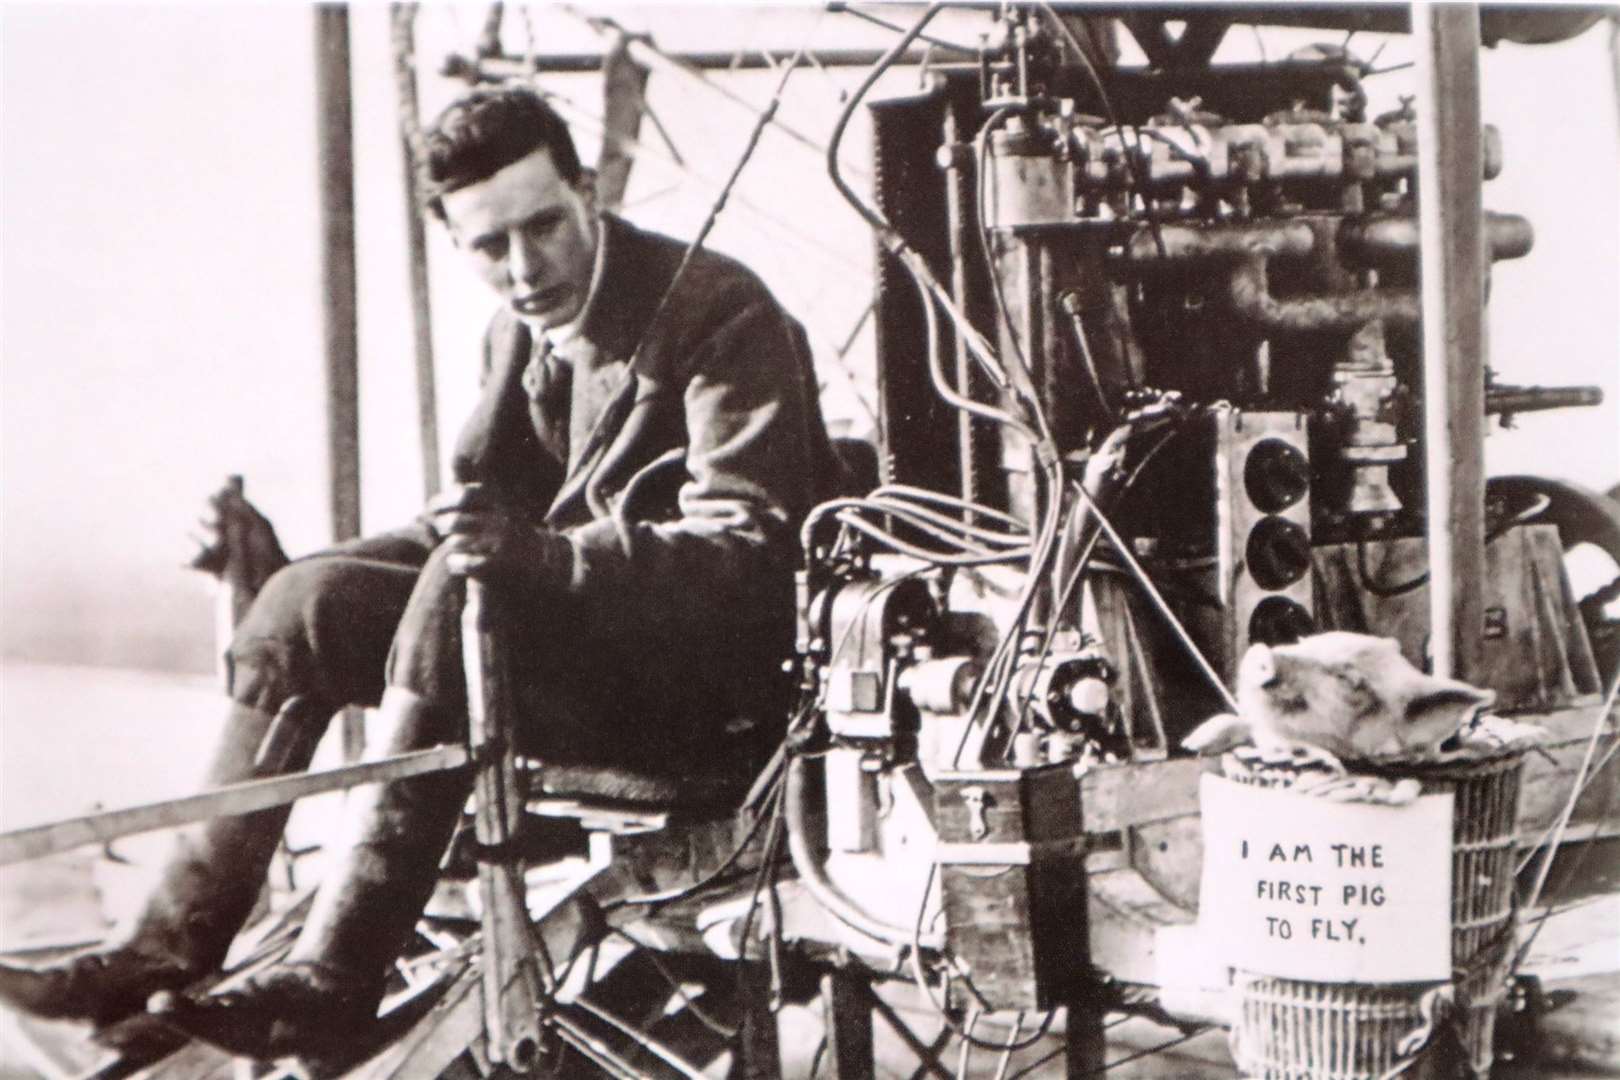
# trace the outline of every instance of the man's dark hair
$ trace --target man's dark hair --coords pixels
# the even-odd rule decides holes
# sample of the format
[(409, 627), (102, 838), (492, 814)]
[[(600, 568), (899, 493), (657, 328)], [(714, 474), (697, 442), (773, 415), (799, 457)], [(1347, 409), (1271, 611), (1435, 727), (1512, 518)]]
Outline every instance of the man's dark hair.
[(484, 180), (540, 148), (547, 149), (558, 175), (569, 184), (577, 183), (582, 168), (566, 122), (535, 92), (519, 86), (474, 90), (453, 101), (422, 134), (418, 154), (424, 204), (439, 220), (444, 220), (442, 195)]

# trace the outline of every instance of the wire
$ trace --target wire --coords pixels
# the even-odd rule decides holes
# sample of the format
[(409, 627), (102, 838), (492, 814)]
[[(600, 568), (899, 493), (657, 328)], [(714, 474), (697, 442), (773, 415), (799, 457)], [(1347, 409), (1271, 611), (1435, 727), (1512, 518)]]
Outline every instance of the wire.
[[(851, 4), (834, 2), (828, 4), (828, 9), (837, 13), (846, 13), (874, 25), (896, 32), (904, 32), (904, 27), (857, 8)], [(918, 34), (917, 39), (937, 47), (977, 57), (979, 48), (957, 43), (926, 34)]]
[(902, 484), (886, 484), (875, 489), (871, 494), (878, 497), (892, 495), (914, 498), (920, 501), (928, 501), (961, 509), (969, 513), (1001, 521), (1009, 527), (1027, 533), (1029, 527), (1015, 516), (977, 502), (923, 488)]
[[(1060, 622), (1061, 614), (1068, 606), (1074, 592), (1086, 571), (1101, 537), (1101, 529), (1094, 529), (1053, 607), (1053, 615), (1041, 646), (1033, 662), (1037, 667), (1049, 656)], [(1179, 429), (1172, 429), (1150, 448), (1124, 480), (1117, 492), (1116, 499), (1123, 498), (1156, 455), (1179, 433)], [(1022, 730), (1036, 689), (1033, 679), (1018, 712), (1018, 728)]]
[(1028, 551), (1018, 550), (999, 552), (953, 554), (931, 551), (912, 544), (878, 527), (863, 521), (857, 517), (840, 515), (839, 521), (850, 528), (880, 541), (897, 551), (934, 564), (956, 566), (972, 566), (1025, 561), (1028, 556)]
[(1107, 534), (1111, 542), (1179, 641), (1212, 686), (1220, 695), (1233, 712), (1240, 711), (1237, 701), (1200, 651), (1139, 562), (1108, 519), (1082, 485), (1077, 490), (1096, 516), (1100, 526)]
[[(715, 869), (695, 883), (648, 894), (618, 898), (602, 906), (605, 912), (628, 906), (659, 906), (688, 898), (712, 886), (735, 864), (757, 835), (764, 822), (771, 816), (768, 809), (762, 811), (749, 826), (743, 837)], [(768, 788), (767, 800), (779, 798), (782, 781), (780, 774)], [(768, 801), (767, 807), (774, 804)]]
[[(842, 109), (830, 136), (826, 158), (827, 172), (836, 190), (869, 225), (884, 248), (910, 273), (921, 291), (937, 300), (948, 314), (956, 332), (978, 364), (1000, 391), (1014, 392), (992, 349), (934, 276), (926, 261), (875, 208), (871, 206), (844, 180), (837, 151), (856, 108), (875, 83), (943, 8), (945, 3), (934, 0), (914, 25), (874, 64)], [(936, 375), (935, 383), (948, 402), (963, 410), (1014, 428), (1035, 442), (1036, 437), (1024, 422), (1008, 412), (966, 400), (948, 389)], [(932, 308), (925, 300), (924, 309), (931, 324), (936, 319)], [(937, 356), (930, 355), (931, 375), (939, 362)], [(932, 340), (937, 341), (937, 325), (932, 329)]]
[[(1406, 594), (1428, 583), (1430, 575), (1426, 569), (1405, 582), (1389, 585), (1374, 581), (1367, 559), (1367, 542), (1365, 537), (1358, 537), (1356, 543), (1358, 575), (1363, 588), (1372, 595), (1382, 598), (1391, 598)], [(1550, 505), (1550, 499), (1543, 495), (1529, 506), (1512, 515), (1485, 536), (1485, 544), (1489, 545), (1504, 536), (1515, 526), (1539, 515)]]
[(992, 231), (988, 221), (986, 199), (989, 156), (989, 136), (992, 130), (1014, 111), (1010, 106), (1003, 106), (996, 109), (981, 127), (975, 138), (975, 207), (978, 241), (992, 286), (992, 296), (999, 321), (1005, 326), (1019, 364), (1027, 377), (1033, 377), (1016, 328), (1013, 323), (992, 249)]
[(973, 1036), (972, 1030), (980, 1011), (989, 1011), (970, 980), (964, 977), (964, 983), (980, 1004), (971, 1015), (969, 1025), (964, 1028), (951, 1014), (949, 1009), (935, 995), (921, 964), (921, 937), (923, 920), (928, 906), (928, 900), (938, 876), (938, 863), (930, 867), (911, 932), (907, 959), (916, 985), (944, 1024), (950, 1028), (964, 1043), (964, 1050), (969, 1045), (985, 1050), (1014, 1053), (1034, 1045), (1046, 1036), (1056, 1010), (1049, 1011), (1034, 1032), (1021, 1040), (1010, 1039), (1005, 1043), (986, 1041)]
[[(1560, 840), (1573, 813), (1609, 715), (1620, 693), (1620, 673), (1617, 673), (1596, 716), (1571, 793), (1560, 813), (1550, 834), (1543, 839), (1547, 852), (1539, 867), (1525, 907), (1534, 908), (1539, 900)], [(1516, 970), (1528, 952), (1529, 948), (1545, 923), (1541, 921), (1515, 953), (1510, 969)]]
[[(1128, 187), (1132, 198), (1141, 202), (1160, 259), (1168, 258), (1168, 254), (1151, 198), (1139, 180), (1132, 156), (1133, 147), (1124, 140), (1124, 130), (1107, 89), (1089, 54), (1049, 3), (1042, 2), (1037, 5), (1042, 12), (1055, 26), (1075, 54), (1097, 94), (1105, 114), (1119, 137)], [(1088, 21), (1084, 27), (1095, 48), (1097, 44)], [(1141, 152), (1139, 141), (1134, 148), (1137, 153)]]
[(740, 1034), (740, 1030), (724, 1024), (706, 1013), (685, 990), (682, 983), (668, 969), (660, 959), (656, 948), (639, 940), (620, 927), (610, 927), (608, 932), (621, 938), (642, 951), (642, 958), (647, 960), (656, 973), (669, 985), (673, 993), (703, 1026), (725, 1039), (734, 1039)]
[(1008, 1069), (1014, 1052), (1013, 1047), (1018, 1040), (1025, 1015), (1024, 1011), (1019, 1011), (1014, 1020), (1014, 1024), (1006, 1047), (1003, 1051), (994, 1076), (994, 1080), (1005, 1080)]

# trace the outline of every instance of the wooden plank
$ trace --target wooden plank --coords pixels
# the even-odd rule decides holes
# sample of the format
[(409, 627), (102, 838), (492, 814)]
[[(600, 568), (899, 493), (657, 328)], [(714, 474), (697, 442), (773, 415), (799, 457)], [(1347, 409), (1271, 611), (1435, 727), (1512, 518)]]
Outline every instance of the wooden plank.
[(1198, 813), (1198, 777), (1205, 767), (1199, 758), (1179, 758), (1167, 760), (1094, 767), (1081, 776), (1081, 806), (1084, 832), (1105, 833), (1132, 826)]
[(460, 975), (455, 986), (439, 1001), (432, 1011), (409, 1032), (375, 1057), (350, 1072), (348, 1076), (370, 1080), (433, 1080), (469, 1047), (483, 1036), (483, 1001), (478, 970), (470, 969)]
[(207, 820), (222, 815), (244, 814), (291, 803), (309, 795), (455, 769), (466, 764), (468, 757), (465, 748), (446, 745), (373, 761), (321, 771), (238, 783), (189, 796), (88, 815), (0, 834), (0, 865), (38, 858), (83, 845), (105, 843), (120, 837)]

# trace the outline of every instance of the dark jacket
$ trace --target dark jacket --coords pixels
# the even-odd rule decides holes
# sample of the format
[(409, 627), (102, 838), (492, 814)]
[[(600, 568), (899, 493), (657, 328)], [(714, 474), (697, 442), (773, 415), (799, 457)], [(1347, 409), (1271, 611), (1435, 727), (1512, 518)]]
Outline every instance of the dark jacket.
[(825, 430), (806, 336), (753, 273), (725, 255), (699, 250), (664, 300), (687, 246), (605, 214), (601, 220), (602, 271), (576, 341), (567, 347), (574, 368), (567, 462), (557, 461), (535, 433), (561, 421), (526, 390), (523, 374), (535, 352), (528, 328), (506, 309), (495, 315), (487, 333), (483, 396), (458, 441), (454, 464), (459, 477), (493, 484), (536, 520), (562, 532), (572, 547), (572, 569), (564, 588), (598, 626), (650, 650), (649, 662), (676, 678), (728, 679), (764, 663), (778, 665), (791, 637), (798, 526), (811, 506), (834, 492), (838, 470)]

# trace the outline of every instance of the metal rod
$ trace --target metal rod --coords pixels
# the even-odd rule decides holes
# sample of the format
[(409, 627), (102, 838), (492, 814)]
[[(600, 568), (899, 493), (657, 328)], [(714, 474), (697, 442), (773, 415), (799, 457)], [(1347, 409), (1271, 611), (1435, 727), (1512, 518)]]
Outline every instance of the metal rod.
[(289, 804), (306, 796), (363, 785), (452, 770), (465, 765), (469, 756), (463, 747), (446, 745), (358, 764), (321, 771), (242, 782), (188, 796), (78, 817), (0, 834), (0, 865), (38, 858), (88, 844), (105, 843), (125, 836), (212, 819), (217, 816), (243, 814)]
[(1428, 517), (1430, 647), (1435, 675), (1465, 679), (1479, 678), (1485, 569), (1484, 538), (1484, 249), (1482, 241), (1482, 143), (1479, 94), (1479, 8), (1470, 4), (1432, 4), (1419, 1), (1412, 6), (1413, 35), (1418, 74), (1418, 157), (1426, 497)]
[[(441, 474), (430, 295), (424, 225), (413, 150), (420, 133), (420, 115), (414, 59), (414, 27), (418, 4), (397, 2), (391, 6), (396, 95), (401, 133), (401, 151), (408, 251), (409, 283), (413, 320), (413, 333), (419, 438), (425, 499), (434, 496), (440, 490)], [(493, 3), (490, 15), (497, 43), (501, 5)]]
[(352, 118), (350, 79), (348, 9), (346, 4), (319, 4), (314, 8), (315, 34), (316, 116), (320, 183), (322, 296), (326, 373), (330, 508), (334, 540), (350, 539), (360, 534), (357, 335)]

